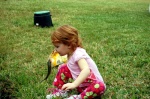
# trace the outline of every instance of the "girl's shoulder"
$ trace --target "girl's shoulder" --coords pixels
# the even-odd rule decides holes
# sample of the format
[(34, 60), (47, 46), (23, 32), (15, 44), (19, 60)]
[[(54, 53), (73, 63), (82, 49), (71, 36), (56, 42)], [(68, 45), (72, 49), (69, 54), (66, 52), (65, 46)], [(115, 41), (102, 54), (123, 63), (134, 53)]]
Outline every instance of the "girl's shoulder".
[(76, 51), (86, 51), (84, 48), (78, 47), (77, 47)]
[(77, 61), (82, 58), (88, 58), (88, 54), (86, 53), (85, 49), (78, 47), (74, 52), (72, 56), (73, 60)]
[(83, 48), (79, 47), (78, 46), (74, 52), (74, 54), (81, 54), (86, 53), (86, 50)]

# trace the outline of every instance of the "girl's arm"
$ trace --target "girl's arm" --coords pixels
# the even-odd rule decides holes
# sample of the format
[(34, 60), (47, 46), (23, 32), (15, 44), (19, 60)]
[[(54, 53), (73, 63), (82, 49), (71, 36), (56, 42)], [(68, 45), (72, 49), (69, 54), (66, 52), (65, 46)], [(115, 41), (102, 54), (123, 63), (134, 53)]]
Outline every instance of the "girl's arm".
[(90, 72), (89, 66), (88, 65), (85, 59), (80, 59), (78, 62), (79, 68), (80, 66), (81, 71), (79, 75), (76, 80), (72, 83), (68, 83), (63, 85), (62, 88), (62, 90), (66, 90), (71, 89), (78, 87), (81, 83), (85, 81), (85, 79), (89, 76)]
[(73, 82), (77, 88), (82, 82), (84, 82), (87, 77), (89, 76), (90, 72), (89, 66), (88, 65), (85, 59), (80, 59), (78, 62), (79, 68), (80, 66), (81, 71), (79, 75), (75, 81)]

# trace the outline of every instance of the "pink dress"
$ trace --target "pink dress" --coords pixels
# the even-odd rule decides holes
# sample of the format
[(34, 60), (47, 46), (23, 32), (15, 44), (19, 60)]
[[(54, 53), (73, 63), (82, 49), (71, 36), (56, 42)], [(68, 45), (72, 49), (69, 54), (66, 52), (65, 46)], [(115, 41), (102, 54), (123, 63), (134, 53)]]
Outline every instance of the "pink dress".
[[(87, 62), (91, 71), (91, 73), (88, 78), (90, 78), (94, 80), (97, 80), (104, 83), (103, 79), (98, 69), (96, 64), (95, 63), (91, 58), (86, 52), (83, 48), (78, 47), (74, 52), (72, 56), (70, 58), (67, 63), (67, 67), (68, 67), (71, 73), (74, 80), (78, 77), (81, 71), (79, 67), (77, 62), (79, 61), (77, 60), (84, 59), (87, 61)], [(84, 86), (82, 84), (81, 83), (80, 87)], [(93, 72), (94, 74), (96, 76), (93, 76)]]

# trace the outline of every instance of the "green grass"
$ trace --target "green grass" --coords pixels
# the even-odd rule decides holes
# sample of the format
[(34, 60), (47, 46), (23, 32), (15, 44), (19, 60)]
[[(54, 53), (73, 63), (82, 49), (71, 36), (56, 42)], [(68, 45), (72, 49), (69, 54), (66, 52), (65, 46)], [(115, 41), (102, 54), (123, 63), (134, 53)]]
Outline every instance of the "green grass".
[[(36, 0), (1, 0), (0, 7), (0, 88), (1, 92), (0, 97), (2, 93), (2, 90), (8, 88), (5, 91), (7, 99), (13, 97), (20, 99), (45, 99), (46, 94), (46, 90), (48, 87), (52, 87), (52, 82), (54, 78), (58, 68), (54, 68), (51, 75), (48, 80), (41, 83), (40, 81), (46, 76), (47, 70), (47, 60), (49, 55), (52, 51), (53, 47), (50, 41), (50, 33), (59, 26), (64, 24), (68, 24), (72, 25), (78, 29), (83, 40), (84, 47), (93, 59), (97, 64), (107, 86), (107, 90), (102, 98), (107, 99), (150, 99), (150, 71), (150, 39), (149, 41), (150, 33), (150, 13), (148, 12), (149, 0), (46, 0), (42, 1)], [(33, 25), (33, 17), (35, 11), (40, 11), (43, 10), (50, 10), (54, 27), (48, 28), (43, 28), (37, 27)]]

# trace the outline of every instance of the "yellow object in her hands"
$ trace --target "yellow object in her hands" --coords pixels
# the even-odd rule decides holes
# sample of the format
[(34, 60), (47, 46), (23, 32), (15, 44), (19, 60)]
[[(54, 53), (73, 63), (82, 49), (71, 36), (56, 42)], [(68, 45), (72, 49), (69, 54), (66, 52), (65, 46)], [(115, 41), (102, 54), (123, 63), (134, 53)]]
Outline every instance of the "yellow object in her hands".
[(60, 65), (67, 62), (67, 55), (63, 56), (59, 56), (61, 55), (56, 51), (54, 51), (50, 54), (49, 58), (51, 62), (51, 67), (59, 66)]
[(48, 70), (46, 77), (45, 76), (44, 80), (41, 81), (41, 82), (47, 79), (49, 76), (51, 72), (51, 68), (54, 67), (58, 66), (67, 62), (67, 55), (63, 56), (59, 56), (61, 55), (56, 51), (53, 51), (49, 56), (49, 58), (47, 62)]

